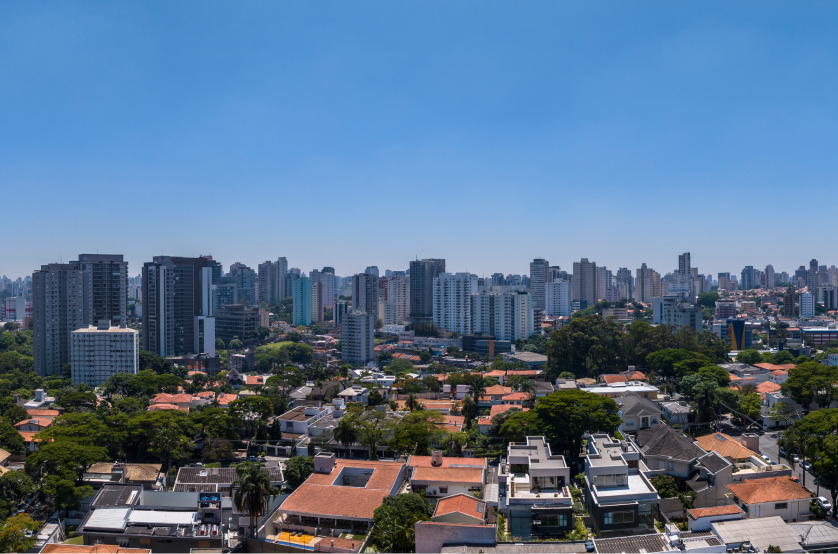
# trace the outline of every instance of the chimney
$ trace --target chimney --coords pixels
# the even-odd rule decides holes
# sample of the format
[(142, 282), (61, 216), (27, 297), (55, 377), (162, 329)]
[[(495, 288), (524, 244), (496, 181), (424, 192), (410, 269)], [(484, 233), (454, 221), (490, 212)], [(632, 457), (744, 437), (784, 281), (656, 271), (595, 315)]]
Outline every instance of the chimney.
[(314, 473), (330, 474), (336, 465), (336, 457), (334, 453), (319, 452), (314, 457)]
[(752, 433), (743, 433), (741, 437), (741, 441), (742, 445), (756, 453), (760, 453), (760, 440), (759, 435)]
[(431, 462), (432, 466), (437, 467), (441, 466), (443, 462), (443, 458), (441, 450), (433, 450), (431, 458)]

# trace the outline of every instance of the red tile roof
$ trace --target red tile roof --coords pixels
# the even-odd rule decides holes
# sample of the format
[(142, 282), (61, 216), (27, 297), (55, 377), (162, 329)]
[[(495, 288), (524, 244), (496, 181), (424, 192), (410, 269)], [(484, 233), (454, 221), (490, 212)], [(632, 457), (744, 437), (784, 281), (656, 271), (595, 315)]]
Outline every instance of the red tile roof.
[[(443, 455), (442, 460), (442, 465), (439, 467), (450, 467), (452, 464), (456, 466), (477, 465), (484, 468), (487, 467), (487, 460), (483, 458), (447, 457)], [(409, 467), (436, 467), (432, 465), (432, 456), (423, 456), (411, 455), (407, 462)]]
[(465, 483), (483, 483), (483, 478), (484, 470), (477, 468), (443, 467), (416, 467), (412, 476), (412, 480), (426, 482), (442, 482)]
[(46, 409), (27, 409), (29, 416), (34, 418), (37, 417), (50, 417), (54, 418), (59, 416), (60, 412), (58, 410)]
[(451, 513), (458, 512), (479, 519), (483, 519), (484, 515), (483, 511), (477, 510), (481, 506), (485, 511), (485, 504), (476, 498), (461, 493), (459, 494), (440, 499), (437, 504), (434, 514), (434, 516), (439, 516)]
[(503, 396), (501, 400), (504, 401), (524, 401), (529, 398), (529, 394), (522, 392), (513, 392), (513, 393)]
[(809, 498), (814, 498), (813, 494), (787, 476), (770, 478), (750, 479), (742, 483), (726, 485), (728, 489), (744, 502), (750, 504), (773, 502), (779, 502)]
[(192, 395), (187, 393), (172, 395), (170, 394), (160, 393), (151, 398), (150, 402), (153, 404), (159, 403), (180, 404), (189, 404), (192, 399)]
[(713, 451), (723, 457), (735, 459), (745, 459), (758, 454), (742, 445), (739, 441), (723, 433), (715, 433), (698, 437), (694, 440), (701, 448), (708, 452)]
[(756, 391), (762, 394), (770, 392), (775, 392), (781, 389), (781, 385), (770, 381), (764, 381), (756, 386)]
[(624, 375), (614, 374), (607, 374), (599, 376), (602, 380), (602, 381), (609, 385), (614, 383), (623, 382), (627, 382), (628, 378)]
[(148, 411), (176, 410), (188, 412), (190, 407), (184, 407), (169, 403), (156, 403), (149, 406), (147, 410)]
[(704, 508), (695, 508), (687, 511), (688, 513), (693, 519), (697, 519), (703, 517), (725, 515), (744, 514), (743, 510), (734, 504), (719, 506)]

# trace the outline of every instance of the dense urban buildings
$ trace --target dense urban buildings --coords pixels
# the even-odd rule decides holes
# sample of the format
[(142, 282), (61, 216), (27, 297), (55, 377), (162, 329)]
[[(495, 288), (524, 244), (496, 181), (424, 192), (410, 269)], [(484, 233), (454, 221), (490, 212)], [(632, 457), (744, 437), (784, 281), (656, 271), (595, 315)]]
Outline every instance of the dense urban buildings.
[(433, 323), (437, 328), (463, 335), (473, 333), (470, 305), (472, 295), (478, 291), (478, 277), (467, 273), (441, 273), (433, 280)]
[(71, 349), (71, 333), (77, 329), (88, 326), (89, 322), (86, 311), (88, 304), (85, 300), (85, 286), (83, 272), (76, 264), (47, 264), (33, 274), (33, 354), (35, 371), (42, 376), (61, 374), (63, 365), (70, 361)]
[(445, 271), (445, 259), (424, 259), (410, 261), (410, 317), (413, 322), (419, 324), (433, 324), (433, 280)]

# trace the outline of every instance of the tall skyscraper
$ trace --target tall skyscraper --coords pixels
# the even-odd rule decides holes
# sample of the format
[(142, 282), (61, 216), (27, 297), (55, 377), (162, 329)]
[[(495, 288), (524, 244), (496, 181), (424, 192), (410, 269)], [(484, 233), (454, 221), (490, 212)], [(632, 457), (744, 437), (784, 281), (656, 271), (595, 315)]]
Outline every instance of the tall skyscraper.
[(97, 325), (101, 321), (110, 321), (114, 326), (118, 326), (125, 322), (127, 315), (128, 265), (121, 255), (80, 254), (78, 261), (70, 263), (77, 264), (84, 274), (87, 320), (87, 325)]
[(298, 268), (291, 268), (287, 270), (284, 279), (283, 291), (284, 293), (284, 298), (292, 297), (293, 286), (293, 282), (298, 279), (302, 276), (301, 270)]
[(354, 275), (352, 289), (352, 310), (367, 313), (373, 317), (377, 314), (378, 308), (378, 284), (379, 280), (377, 276), (366, 273)]
[(456, 332), (461, 335), (470, 334), (474, 331), (471, 320), (471, 295), (478, 292), (478, 281), (477, 276), (467, 273), (442, 273), (433, 280), (433, 322), (436, 327), (451, 332)]
[(374, 347), (374, 316), (365, 312), (354, 310), (342, 316), (341, 330), (342, 360), (347, 363), (359, 365), (375, 360)]
[(387, 284), (388, 288), (388, 298), (386, 302), (390, 307), (385, 309), (385, 313), (390, 314), (390, 318), (381, 318), (384, 324), (401, 324), (407, 321), (409, 312), (410, 286), (410, 281), (408, 277), (396, 277), (389, 280)]
[(652, 303), (653, 298), (662, 296), (662, 287), (659, 273), (648, 267), (644, 262), (636, 272), (635, 285), (635, 292), (634, 297), (636, 301), (643, 303)]
[(817, 259), (812, 259), (809, 264), (808, 277), (806, 282), (808, 287), (810, 291), (817, 287), (818, 283), (818, 273), (819, 265)]
[(143, 265), (143, 328), (142, 339), (143, 349), (160, 356), (169, 356), (193, 353), (205, 353), (215, 356), (215, 329), (212, 315), (212, 270), (206, 258), (194, 258), (163, 256), (155, 256), (152, 261)]
[(324, 267), (320, 274), (320, 282), (322, 286), (322, 301), (324, 309), (332, 309), (336, 299), (335, 286), (335, 278), (334, 269), (330, 267)]
[(319, 281), (315, 282), (311, 281), (311, 317), (312, 323), (319, 323), (324, 320), (323, 313), (324, 315), (323, 296), (323, 284)]
[(274, 268), (274, 263), (269, 260), (258, 265), (258, 291), (257, 304), (262, 302), (269, 303), (277, 302), (277, 288), (275, 280), (276, 276)]
[(302, 277), (295, 280), (292, 285), (292, 295), (293, 305), (292, 309), (293, 321), (293, 325), (298, 325), (309, 326), (312, 322), (312, 292), (311, 281), (306, 277)]
[(417, 324), (431, 324), (433, 320), (433, 279), (445, 270), (445, 259), (424, 259), (410, 261), (410, 319)]
[(597, 289), (596, 294), (597, 300), (604, 300), (608, 299), (610, 292), (613, 287), (613, 273), (604, 266), (599, 266), (596, 268), (597, 276)]
[(775, 285), (775, 274), (773, 266), (774, 265), (768, 264), (765, 269), (765, 288), (769, 290), (773, 290)]
[(545, 305), (545, 284), (551, 280), (549, 276), (549, 261), (542, 259), (535, 259), (530, 264), (530, 287), (531, 301), (534, 309), (544, 309)]
[(793, 318), (795, 315), (795, 301), (796, 303), (795, 294), (795, 286), (789, 286), (786, 290), (784, 296), (783, 315), (786, 317)]
[(799, 307), (800, 317), (814, 317), (815, 313), (815, 297), (813, 293), (809, 292), (804, 292), (799, 295)]
[(48, 264), (33, 273), (33, 347), (34, 369), (39, 376), (61, 374), (63, 365), (70, 362), (71, 352), (71, 332), (88, 325), (86, 310), (84, 274), (77, 264)]
[(534, 311), (531, 306), (531, 294), (524, 292), (510, 292), (500, 293), (484, 290), (471, 296), (471, 318), (474, 333), (481, 333), (494, 336), (498, 340), (516, 341), (520, 339), (527, 340), (533, 334), (535, 326), (534, 319)]
[(214, 285), (218, 283), (221, 277), (225, 276), (224, 275), (222, 264), (217, 261), (215, 261), (211, 255), (203, 255), (199, 257), (205, 258), (208, 262), (208, 267), (212, 268), (211, 269), (212, 277), (212, 284)]
[(379, 270), (377, 266), (369, 266), (365, 269), (365, 273), (373, 275), (376, 277), (379, 277)]
[(635, 282), (631, 272), (628, 268), (619, 268), (616, 275), (616, 284), (619, 294), (620, 299), (624, 299), (628, 300), (634, 298), (634, 290)]
[(678, 272), (683, 275), (691, 275), (691, 261), (689, 251), (679, 255), (679, 265)]
[(596, 294), (597, 290), (596, 283), (597, 277), (596, 262), (589, 262), (587, 258), (582, 258), (580, 262), (573, 262), (573, 268), (572, 291), (572, 300), (586, 301), (588, 306), (592, 306), (596, 301)]
[(753, 266), (745, 266), (741, 273), (741, 280), (739, 284), (739, 289), (745, 290), (754, 289), (756, 286), (756, 278), (755, 271)]

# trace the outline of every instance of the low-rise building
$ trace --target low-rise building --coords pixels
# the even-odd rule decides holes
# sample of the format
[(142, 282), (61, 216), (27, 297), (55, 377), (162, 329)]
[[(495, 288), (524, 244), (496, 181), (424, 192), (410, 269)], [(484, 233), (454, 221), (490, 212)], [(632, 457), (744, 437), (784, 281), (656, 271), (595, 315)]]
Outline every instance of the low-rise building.
[(443, 457), (440, 451), (434, 451), (432, 456), (410, 456), (408, 460), (409, 478), (412, 490), (424, 490), (426, 495), (430, 497), (442, 497), (454, 494), (482, 495), (487, 473), (487, 460), (483, 458), (473, 458)]
[(430, 520), (435, 522), (454, 523), (468, 525), (484, 525), (486, 516), (486, 503), (472, 495), (460, 493), (443, 498), (438, 501)]
[[(232, 495), (232, 485), (237, 479), (237, 474), (235, 468), (223, 468), (181, 467), (178, 471), (173, 490), (177, 492), (219, 492), (224, 498)], [(263, 467), (262, 469), (268, 476), (273, 486), (281, 486), (284, 482), (283, 469), (274, 461), (272, 467)]]
[(662, 420), (662, 411), (657, 404), (635, 393), (628, 393), (616, 399), (619, 406), (619, 414), (622, 420), (620, 427), (620, 431), (626, 433), (632, 433), (642, 429), (646, 429), (660, 424)]
[(703, 508), (694, 508), (687, 511), (687, 519), (689, 531), (693, 532), (710, 530), (713, 522), (720, 521), (737, 520), (742, 519), (744, 515), (744, 510), (733, 504), (728, 505), (718, 506)]
[(110, 321), (98, 321), (98, 326), (90, 326), (71, 331), (71, 353), (70, 358), (72, 379), (76, 385), (83, 383), (91, 387), (97, 387), (113, 375), (119, 373), (137, 374), (139, 366), (139, 331), (122, 326), (112, 327)]
[(282, 432), (303, 435), (308, 434), (308, 427), (321, 418), (327, 415), (334, 409), (332, 405), (320, 407), (314, 406), (299, 406), (281, 415), (276, 418), (279, 422)]
[(688, 423), (691, 407), (686, 401), (671, 401), (667, 402), (661, 402), (660, 404), (663, 420), (671, 426), (677, 424), (682, 426)]
[(764, 518), (776, 516), (781, 518), (788, 523), (808, 520), (811, 516), (810, 503), (814, 495), (797, 482), (786, 476), (772, 478), (754, 479), (728, 485), (731, 494), (726, 495), (728, 503), (738, 505), (745, 513), (745, 518)]

